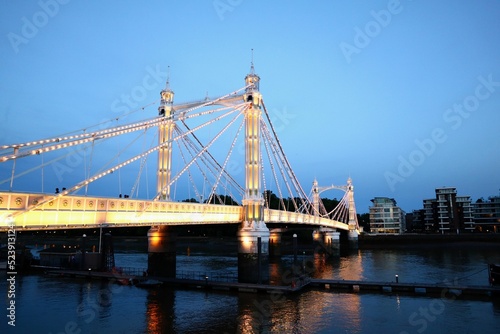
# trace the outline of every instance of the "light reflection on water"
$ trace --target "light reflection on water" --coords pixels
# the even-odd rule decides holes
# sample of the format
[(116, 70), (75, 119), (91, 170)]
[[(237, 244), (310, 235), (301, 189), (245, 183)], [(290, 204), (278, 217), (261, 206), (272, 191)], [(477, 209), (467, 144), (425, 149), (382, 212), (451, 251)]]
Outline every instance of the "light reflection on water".
[[(500, 322), (500, 303), (487, 300), (453, 300), (422, 296), (362, 293), (356, 294), (312, 290), (290, 295), (240, 293), (223, 291), (168, 289), (149, 290), (97, 281), (91, 281), (33, 275), (17, 277), (16, 308), (17, 321), (16, 332), (59, 333), (126, 333), (380, 333), (497, 333)], [(327, 259), (320, 255), (298, 257), (305, 265), (316, 268), (313, 277), (391, 281), (397, 273), (401, 282), (427, 282), (456, 281), (462, 284), (487, 285), (486, 263), (500, 262), (500, 254), (494, 250), (458, 249), (440, 249), (405, 250), (361, 250), (333, 259)], [(182, 254), (177, 257), (177, 270), (210, 271), (237, 271), (237, 259), (233, 256), (209, 255), (198, 252), (193, 255)], [(144, 268), (147, 262), (147, 254), (116, 249), (116, 266)], [(278, 279), (293, 261), (292, 256), (284, 256), (281, 262), (270, 264), (271, 277)], [(5, 273), (0, 273), (0, 291), (6, 291)], [(7, 325), (5, 320), (0, 323), (0, 333), (7, 333)]]

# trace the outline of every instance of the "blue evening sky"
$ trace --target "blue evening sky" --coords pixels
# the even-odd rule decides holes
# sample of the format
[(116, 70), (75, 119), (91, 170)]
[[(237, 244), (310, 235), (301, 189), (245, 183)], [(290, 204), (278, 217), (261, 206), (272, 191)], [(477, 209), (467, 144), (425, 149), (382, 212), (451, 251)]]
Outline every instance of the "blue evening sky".
[[(27, 1), (1, 0), (0, 23), (0, 145), (54, 136), (121, 116), (131, 110), (157, 100), (164, 85), (168, 65), (176, 103), (223, 95), (242, 87), (249, 69), (252, 47), (256, 72), (261, 78), (260, 90), (279, 130), (280, 141), (304, 189), (308, 192), (315, 177), (321, 185), (344, 184), (349, 176), (353, 179), (357, 212), (367, 212), (374, 196), (392, 197), (406, 211), (422, 208), (422, 199), (434, 197), (434, 188), (444, 186), (457, 187), (459, 195), (469, 195), (474, 199), (500, 194), (500, 0), (467, 1), (463, 0), (299, 1), (210, 0), (206, 1), (100, 1), (54, 0)], [(26, 175), (27, 181), (16, 181), (13, 189), (39, 191), (40, 173)], [(135, 119), (154, 117), (157, 113), (155, 105), (142, 111)], [(9, 178), (12, 164), (0, 165), (1, 180)], [(46, 191), (60, 185), (47, 172)], [(322, 195), (330, 198), (343, 196), (332, 191)], [(1, 184), (0, 189), (9, 189), (8, 184)], [(154, 169), (148, 176), (154, 179)]]

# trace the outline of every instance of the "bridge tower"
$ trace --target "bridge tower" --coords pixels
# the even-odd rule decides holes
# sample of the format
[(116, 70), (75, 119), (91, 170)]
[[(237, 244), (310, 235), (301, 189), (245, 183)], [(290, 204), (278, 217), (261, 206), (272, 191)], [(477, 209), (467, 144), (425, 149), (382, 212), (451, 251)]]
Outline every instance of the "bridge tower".
[[(340, 245), (340, 233), (334, 229), (326, 227), (321, 227), (318, 229), (313, 231), (313, 241), (320, 247), (329, 255), (335, 256), (339, 255)], [(319, 206), (321, 190), (316, 179), (313, 181), (312, 196), (312, 201), (314, 213), (312, 213), (316, 216), (320, 216), (320, 210)], [(327, 187), (322, 189), (325, 190), (331, 187)]]
[(313, 207), (313, 211), (314, 209), (313, 215), (315, 216), (319, 216), (320, 214), (319, 207), (320, 195), (320, 191), (318, 185), (318, 183), (316, 179), (314, 179), (313, 184), (313, 191), (312, 189), (313, 195), (312, 201)]
[[(158, 110), (159, 117), (163, 117), (166, 120), (160, 124), (158, 137), (160, 147), (158, 151), (157, 186), (157, 193), (160, 201), (170, 201), (171, 162), (172, 156), (172, 144), (173, 132), (175, 124), (173, 118), (174, 111), (172, 108), (173, 104), (174, 92), (170, 89), (169, 80), (167, 76), (166, 87), (160, 92), (161, 100)], [(148, 233), (148, 271), (150, 275), (166, 277), (175, 277), (176, 269), (176, 253), (175, 248), (176, 238), (176, 234), (171, 227), (165, 226), (152, 226)]]
[(159, 125), (159, 145), (161, 145), (158, 151), (157, 188), (157, 193), (160, 197), (160, 200), (169, 201), (170, 199), (170, 187), (169, 185), (171, 177), (172, 140), (173, 136), (173, 131), (175, 124), (172, 117), (174, 112), (172, 108), (173, 104), (174, 92), (170, 89), (169, 82), (169, 78), (167, 78), (166, 87), (160, 92), (161, 102), (158, 110), (159, 116), (165, 118), (165, 121)]
[(358, 248), (358, 224), (357, 217), (354, 200), (354, 187), (352, 184), (352, 179), (349, 177), (347, 181), (347, 188), (349, 208), (349, 213), (348, 228), (349, 226), (348, 236), (349, 244), (351, 248)]
[(269, 230), (264, 222), (264, 201), (261, 189), (260, 134), (261, 106), (261, 96), (259, 89), (260, 78), (255, 72), (252, 60), (250, 73), (245, 77), (246, 91), (243, 96), (248, 105), (244, 113), (245, 121), (245, 193), (242, 201), (243, 209), (243, 222), (238, 233), (238, 278), (239, 282), (256, 283), (267, 283), (269, 279)]

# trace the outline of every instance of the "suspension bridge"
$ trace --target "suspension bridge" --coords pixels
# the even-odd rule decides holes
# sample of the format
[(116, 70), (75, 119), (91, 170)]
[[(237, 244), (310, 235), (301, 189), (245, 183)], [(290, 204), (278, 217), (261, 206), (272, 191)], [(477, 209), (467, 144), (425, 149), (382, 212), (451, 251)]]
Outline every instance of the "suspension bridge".
[[(284, 152), (259, 89), (260, 78), (255, 72), (252, 60), (250, 73), (245, 77), (245, 86), (223, 96), (178, 104), (174, 104), (174, 93), (167, 78), (166, 87), (161, 91), (157, 116), (147, 119), (91, 131), (87, 128), (63, 135), (27, 142), (0, 146), (0, 164), (3, 169), (0, 185), (9, 185), (9, 190), (0, 191), (0, 231), (48, 230), (82, 228), (151, 226), (150, 241), (154, 237), (167, 238), (167, 226), (197, 224), (241, 224), (238, 236), (241, 244), (240, 253), (257, 254), (257, 238), (265, 254), (270, 233), (266, 224), (280, 223), (318, 226), (329, 235), (337, 230), (346, 230), (351, 241), (356, 240), (360, 231), (356, 215), (352, 182), (349, 177), (346, 185), (322, 187), (315, 181), (309, 195), (303, 190)], [(16, 191), (17, 180), (38, 170), (43, 180), (49, 164), (60, 162), (63, 156), (84, 152), (84, 179), (72, 185), (54, 192)], [(102, 180), (114, 177), (133, 165), (138, 175), (128, 195), (105, 196), (90, 192), (108, 188)], [(147, 162), (156, 156), (156, 194), (140, 198), (141, 175), (148, 171)], [(320, 193), (330, 189), (342, 190), (344, 194), (336, 207), (328, 213), (321, 200)], [(187, 183), (197, 198), (179, 202), (173, 198), (177, 188), (187, 189)], [(130, 144), (122, 140), (118, 146), (123, 149), (114, 154), (107, 142), (138, 133)], [(97, 171), (95, 167), (99, 149), (112, 158)], [(152, 143), (137, 154), (137, 137)], [(23, 162), (31, 159), (30, 168), (18, 171)], [(244, 173), (234, 173), (235, 162), (243, 166)], [(271, 207), (270, 195), (278, 198), (277, 207)], [(240, 162), (233, 157), (238, 154), (238, 147), (243, 153)], [(231, 204), (226, 203), (229, 197)]]

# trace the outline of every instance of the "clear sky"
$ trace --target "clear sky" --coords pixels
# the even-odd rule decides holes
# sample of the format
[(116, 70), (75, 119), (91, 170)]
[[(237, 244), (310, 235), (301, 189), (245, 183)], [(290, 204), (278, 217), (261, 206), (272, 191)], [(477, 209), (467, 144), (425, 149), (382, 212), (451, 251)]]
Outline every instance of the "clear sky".
[[(500, 194), (500, 1), (405, 0), (397, 1), (259, 1), (237, 0), (181, 1), (88, 1), (66, 0), (16, 1), (1, 0), (0, 23), (0, 145), (54, 136), (120, 116), (132, 109), (158, 99), (170, 65), (170, 81), (177, 102), (195, 100), (228, 93), (243, 86), (253, 47), (255, 68), (261, 79), (260, 90), (277, 123), (281, 143), (304, 189), (308, 192), (315, 177), (321, 185), (344, 184), (349, 176), (353, 179), (358, 213), (367, 212), (374, 196), (392, 197), (406, 211), (422, 208), (422, 199), (434, 197), (434, 188), (444, 186), (457, 187), (459, 195), (469, 195), (474, 199)], [(157, 113), (156, 106), (145, 110), (139, 118), (154, 117)], [(1, 180), (9, 177), (11, 165), (0, 166)], [(342, 197), (337, 193), (324, 193), (325, 197)], [(30, 182), (37, 183), (37, 174), (32, 176)]]

